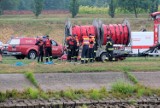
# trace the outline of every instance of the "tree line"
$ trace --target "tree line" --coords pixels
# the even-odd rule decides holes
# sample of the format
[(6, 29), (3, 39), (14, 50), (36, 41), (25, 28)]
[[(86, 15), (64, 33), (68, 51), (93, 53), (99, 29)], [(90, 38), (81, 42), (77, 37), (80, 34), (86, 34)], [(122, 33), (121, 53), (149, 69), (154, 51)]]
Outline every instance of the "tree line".
[(3, 11), (6, 10), (32, 10), (35, 15), (38, 16), (40, 15), (42, 10), (70, 10), (71, 14), (72, 12), (72, 17), (74, 17), (77, 15), (79, 8), (80, 5), (85, 6), (89, 6), (104, 7), (108, 7), (109, 9), (109, 10), (108, 14), (113, 18), (115, 15), (115, 10), (117, 9), (135, 14), (135, 17), (138, 17), (138, 14), (143, 11), (150, 13), (157, 11), (158, 11), (158, 7), (160, 2), (160, 0), (0, 0), (0, 14), (3, 14)]

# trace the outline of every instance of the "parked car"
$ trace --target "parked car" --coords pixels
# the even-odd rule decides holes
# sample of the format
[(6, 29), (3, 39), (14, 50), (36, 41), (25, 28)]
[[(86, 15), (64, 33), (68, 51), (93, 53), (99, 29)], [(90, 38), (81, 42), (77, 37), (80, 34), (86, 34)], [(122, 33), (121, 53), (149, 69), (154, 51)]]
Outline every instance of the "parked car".
[(2, 49), (3, 45), (3, 44), (0, 40), (0, 49)]
[[(11, 38), (7, 43), (7, 44), (6, 48), (3, 48), (3, 51), (5, 55), (9, 55), (14, 56), (18, 59), (24, 59), (26, 57), (29, 59), (35, 59), (37, 56), (38, 48), (37, 44), (36, 46), (35, 44), (37, 40), (36, 38), (28, 37), (18, 37), (16, 38)], [(64, 51), (63, 50), (63, 46), (59, 44), (54, 40), (52, 40), (52, 53), (54, 58), (56, 58), (62, 56)]]

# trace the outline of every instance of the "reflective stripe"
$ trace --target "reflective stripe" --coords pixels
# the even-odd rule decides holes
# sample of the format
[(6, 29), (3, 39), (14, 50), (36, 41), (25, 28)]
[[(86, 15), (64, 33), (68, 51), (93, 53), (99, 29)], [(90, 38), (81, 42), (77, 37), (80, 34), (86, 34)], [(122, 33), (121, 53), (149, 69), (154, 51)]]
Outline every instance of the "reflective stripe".
[(83, 36), (83, 45), (89, 45), (89, 37), (87, 36)]
[(89, 60), (89, 58), (85, 58), (85, 60)]
[(112, 45), (112, 43), (111, 42), (107, 42), (107, 44)]
[(81, 58), (81, 60), (85, 60), (85, 58)]
[(108, 57), (106, 57), (105, 60), (108, 60)]
[(113, 50), (115, 49), (113, 48), (108, 48), (108, 50), (112, 51)]

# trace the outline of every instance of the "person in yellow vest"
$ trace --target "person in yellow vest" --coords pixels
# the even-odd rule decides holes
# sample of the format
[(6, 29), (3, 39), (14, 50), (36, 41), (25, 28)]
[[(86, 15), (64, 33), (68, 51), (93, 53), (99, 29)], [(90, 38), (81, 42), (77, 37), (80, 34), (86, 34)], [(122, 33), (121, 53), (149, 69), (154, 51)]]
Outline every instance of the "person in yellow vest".
[(107, 55), (106, 60), (112, 61), (114, 59), (113, 52), (114, 48), (113, 47), (114, 42), (113, 41), (111, 38), (111, 36), (107, 36), (107, 40), (106, 47)]
[(88, 57), (89, 43), (89, 38), (86, 34), (85, 36), (82, 36), (82, 48), (81, 61), (82, 65), (84, 63), (87, 63), (89, 58)]
[(95, 59), (94, 54), (94, 48), (95, 40), (95, 36), (90, 34), (89, 39), (89, 60), (90, 62), (94, 62), (94, 57)]

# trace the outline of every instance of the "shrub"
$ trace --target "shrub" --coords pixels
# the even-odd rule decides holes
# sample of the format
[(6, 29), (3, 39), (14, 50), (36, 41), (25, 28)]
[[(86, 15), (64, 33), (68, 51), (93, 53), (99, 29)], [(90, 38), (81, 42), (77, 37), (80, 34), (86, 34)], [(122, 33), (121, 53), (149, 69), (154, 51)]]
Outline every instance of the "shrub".
[(101, 98), (102, 96), (99, 91), (99, 90), (94, 89), (92, 90), (91, 90), (89, 94), (91, 99), (97, 100)]
[(39, 96), (39, 91), (37, 89), (29, 88), (24, 92), (26, 92), (25, 95), (26, 93), (28, 97), (32, 99), (37, 99)]
[(107, 14), (108, 12), (108, 8), (104, 7), (96, 7), (84, 6), (80, 6), (79, 9), (79, 14)]
[(111, 90), (114, 92), (118, 92), (122, 94), (130, 95), (135, 92), (136, 88), (136, 87), (130, 84), (123, 81), (118, 81), (114, 83), (113, 84)]
[(72, 90), (67, 90), (62, 92), (62, 96), (73, 100), (74, 99), (78, 98), (77, 97), (74, 91)]
[(1, 102), (5, 101), (6, 97), (5, 93), (0, 92), (0, 102)]

